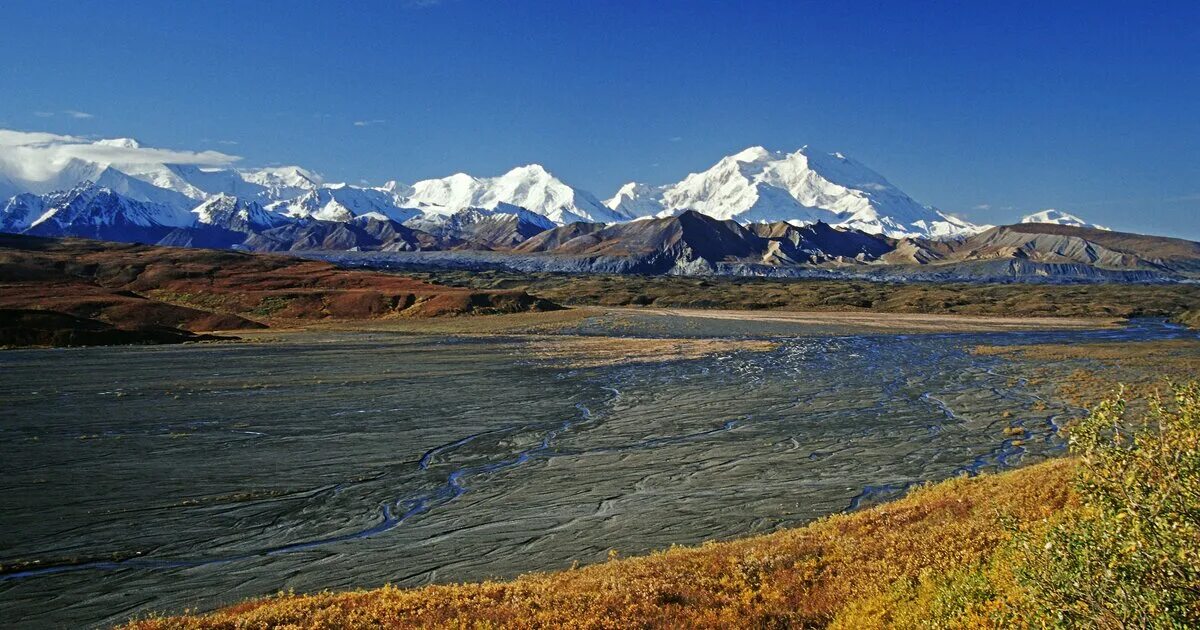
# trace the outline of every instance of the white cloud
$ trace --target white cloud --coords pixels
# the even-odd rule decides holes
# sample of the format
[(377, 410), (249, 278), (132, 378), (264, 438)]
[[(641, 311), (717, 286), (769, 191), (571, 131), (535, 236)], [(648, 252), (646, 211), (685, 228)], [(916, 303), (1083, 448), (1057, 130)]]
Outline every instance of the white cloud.
[(76, 110), (64, 110), (62, 113), (72, 118), (79, 119), (90, 119), (95, 117), (94, 115), (89, 113)]
[(370, 120), (364, 120), (356, 121), (352, 124), (357, 127), (364, 127), (376, 125), (385, 123), (387, 121), (383, 119), (374, 119)]
[(973, 206), (972, 210), (989, 210), (992, 208), (991, 204), (983, 203)]
[(191, 151), (143, 147), (131, 140), (119, 139), (92, 141), (83, 137), (40, 132), (29, 132), (0, 129), (0, 170), (28, 182), (40, 182), (48, 180), (70, 165), (72, 159), (99, 164), (103, 166), (115, 165), (121, 170), (138, 170), (138, 166), (151, 166), (161, 164), (181, 164), (201, 166), (228, 166), (241, 158), (216, 151)]

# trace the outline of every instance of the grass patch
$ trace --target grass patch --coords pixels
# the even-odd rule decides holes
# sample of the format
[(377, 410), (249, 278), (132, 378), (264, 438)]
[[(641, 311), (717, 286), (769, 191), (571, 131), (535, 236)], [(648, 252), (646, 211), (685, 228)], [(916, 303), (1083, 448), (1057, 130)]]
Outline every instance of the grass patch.
[(291, 298), (280, 296), (264, 296), (255, 307), (247, 311), (247, 314), (267, 318), (272, 316), (287, 308), (291, 302)]
[(180, 292), (165, 290), (152, 290), (145, 293), (146, 295), (158, 301), (176, 305), (222, 313), (236, 313), (236, 304), (231, 305), (227, 295), (208, 292), (202, 293)]
[[(1168, 381), (1185, 382), (1200, 374), (1200, 339), (1175, 339), (1158, 341), (1020, 345), (1008, 346), (977, 346), (971, 351), (981, 355), (996, 355), (1032, 363), (1035, 376), (1032, 381), (1054, 383), (1057, 394), (1080, 407), (1091, 408), (1114, 394), (1114, 383), (1123, 383), (1127, 397), (1144, 412), (1145, 402), (1155, 396), (1169, 392)], [(1072, 370), (1065, 377), (1061, 376), (1064, 363)]]

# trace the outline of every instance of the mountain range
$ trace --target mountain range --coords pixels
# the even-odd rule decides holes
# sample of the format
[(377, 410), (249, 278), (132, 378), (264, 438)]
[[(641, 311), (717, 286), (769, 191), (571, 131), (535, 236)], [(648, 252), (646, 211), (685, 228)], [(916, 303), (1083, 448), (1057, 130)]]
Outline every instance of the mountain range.
[(349, 266), (402, 269), (418, 265), (472, 269), (497, 268), (523, 272), (612, 273), (830, 278), (861, 278), (890, 281), (1155, 282), (1197, 281), (1200, 277), (1200, 243), (1180, 239), (1132, 234), (1068, 225), (1029, 223), (993, 227), (967, 238), (945, 240), (891, 237), (832, 226), (822, 222), (798, 226), (783, 221), (747, 224), (717, 219), (690, 209), (678, 215), (612, 224), (574, 223), (543, 231), (513, 247), (492, 250), (467, 246), (417, 253), (405, 248), (311, 248), (301, 254)]
[[(462, 173), (406, 185), (393, 181), (377, 187), (325, 182), (315, 172), (296, 166), (249, 169), (232, 167), (233, 158), (216, 152), (195, 152), (150, 148), (131, 138), (94, 140), (51, 134), (0, 130), (0, 196), (12, 210), (27, 212), (33, 202), (28, 197), (14, 204), (9, 200), (18, 195), (44, 196), (44, 213), (16, 218), (8, 209), (2, 218), (7, 230), (28, 230), (48, 221), (58, 196), (85, 188), (105, 189), (140, 205), (129, 222), (141, 225), (155, 224), (173, 228), (199, 225), (197, 207), (219, 196), (233, 196), (241, 203), (258, 203), (266, 212), (284, 218), (345, 222), (370, 213), (396, 221), (451, 215), (467, 209), (510, 212), (520, 208), (561, 226), (572, 222), (617, 223), (649, 217), (666, 217), (689, 210), (744, 223), (780, 221), (801, 225), (818, 221), (886, 236), (939, 238), (965, 236), (985, 229), (917, 202), (870, 168), (839, 153), (828, 153), (805, 147), (789, 154), (755, 146), (718, 160), (711, 168), (660, 187), (631, 181), (606, 200), (567, 184), (537, 163), (519, 167), (497, 177), (477, 177)], [(54, 222), (64, 231), (74, 226), (87, 230), (88, 217), (77, 215)]]
[(974, 225), (916, 201), (873, 170), (848, 157), (805, 147), (790, 153), (752, 147), (721, 159), (710, 168), (663, 187), (630, 181), (605, 201), (560, 180), (539, 164), (518, 167), (498, 177), (476, 177), (461, 173), (406, 185), (394, 181), (375, 187), (326, 182), (313, 171), (294, 166), (255, 169), (233, 168), (231, 157), (218, 153), (153, 149), (127, 138), (100, 140), (0, 130), (0, 232), (56, 237), (69, 236), (164, 245), (279, 252), (375, 252), (339, 257), (352, 261), (410, 258), (417, 251), (428, 264), (497, 264), (539, 270), (794, 275), (815, 270), (891, 275), (899, 268), (922, 267), (922, 273), (953, 268), (975, 276), (1105, 278), (1118, 270), (1130, 279), (1159, 280), (1193, 276), (1191, 242), (1104, 233), (1106, 229), (1059, 210), (1043, 210), (1007, 227)]

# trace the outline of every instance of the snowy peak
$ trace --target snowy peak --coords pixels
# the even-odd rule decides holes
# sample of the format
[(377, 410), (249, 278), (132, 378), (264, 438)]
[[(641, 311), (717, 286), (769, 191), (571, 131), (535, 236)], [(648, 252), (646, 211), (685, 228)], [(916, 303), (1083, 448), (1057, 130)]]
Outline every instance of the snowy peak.
[(389, 180), (382, 185), (380, 189), (400, 197), (407, 197), (411, 195), (413, 191), (412, 187), (394, 180)]
[(659, 187), (652, 187), (646, 184), (635, 182), (629, 182), (621, 187), (613, 197), (605, 201), (604, 205), (615, 213), (634, 219), (653, 216), (663, 211), (664, 207), (662, 196), (663, 188)]
[(534, 163), (521, 166), (515, 167), (501, 177), (501, 179), (511, 178), (521, 180), (530, 180), (553, 179), (553, 175), (542, 165)]
[(320, 177), (308, 170), (295, 166), (254, 169), (236, 169), (232, 166), (239, 158), (214, 151), (192, 151), (147, 147), (135, 139), (126, 137), (97, 140), (46, 133), (22, 132), (0, 129), (0, 193), (14, 194), (25, 192), (45, 194), (69, 189), (89, 181), (140, 202), (170, 205), (185, 211), (216, 194), (228, 194), (265, 203), (298, 196), (321, 185)]
[(133, 149), (137, 149), (142, 147), (141, 143), (134, 139), (130, 138), (116, 138), (112, 139), (104, 139), (96, 141), (94, 144), (100, 146), (106, 146)]
[(627, 218), (614, 212), (602, 204), (591, 194), (567, 185), (537, 163), (515, 168), (498, 177), (480, 178), (460, 173), (441, 179), (425, 180), (413, 184), (407, 200), (411, 206), (436, 214), (452, 214), (468, 208), (494, 209), (503, 204), (517, 206), (561, 224), (577, 221), (608, 222), (623, 220)]
[(256, 169), (234, 169), (174, 165), (166, 165), (166, 171), (173, 176), (173, 180), (164, 180), (157, 185), (185, 193), (193, 199), (202, 200), (213, 195), (225, 194), (258, 201), (263, 204), (296, 197), (321, 186), (322, 182), (320, 177), (302, 168), (293, 166)]
[[(667, 215), (693, 210), (721, 219), (731, 219), (743, 222), (786, 221), (795, 224), (806, 224), (818, 221), (897, 238), (912, 236), (956, 236), (977, 232), (974, 225), (947, 216), (910, 198), (875, 171), (839, 153), (827, 153), (806, 146), (792, 153), (773, 151), (761, 146), (753, 146), (721, 159), (708, 170), (690, 174), (678, 183), (655, 190), (627, 186), (608, 202), (608, 207), (622, 210), (632, 216), (644, 216), (648, 213)], [(661, 204), (661, 211), (652, 212), (655, 203)]]
[(45, 213), (47, 202), (46, 197), (29, 193), (22, 193), (11, 197), (0, 206), (0, 232), (17, 233), (26, 230)]
[(760, 146), (751, 146), (733, 155), (727, 157), (728, 160), (735, 162), (749, 163), (764, 162), (779, 155), (779, 153), (770, 151), (764, 147)]
[(1037, 223), (1063, 225), (1077, 227), (1085, 227), (1103, 230), (1109, 230), (1109, 228), (1095, 224), (1088, 223), (1078, 216), (1055, 209), (1048, 209), (1025, 216), (1021, 219), (1020, 223)]
[(361, 188), (343, 184), (331, 184), (308, 190), (296, 198), (272, 203), (266, 208), (272, 212), (295, 218), (311, 218), (319, 220), (345, 222), (359, 216), (370, 214), (380, 215), (398, 222), (402, 222), (417, 215), (419, 211), (405, 206), (406, 200), (389, 190), (378, 188)]
[(194, 220), (191, 214), (166, 205), (136, 200), (86, 180), (73, 189), (43, 196), (41, 203), (41, 214), (28, 223), (21, 231), (32, 234), (51, 236), (79, 236), (110, 239), (129, 234), (137, 235), (191, 225)]
[(405, 226), (454, 242), (459, 241), (489, 248), (511, 248), (538, 234), (557, 227), (555, 223), (543, 216), (515, 206), (500, 204), (495, 209), (467, 208), (448, 215), (422, 215), (405, 222)]
[(285, 221), (283, 217), (269, 212), (255, 201), (246, 201), (231, 195), (219, 194), (198, 205), (192, 212), (196, 217), (196, 222), (203, 225), (210, 225), (234, 231), (245, 232), (252, 232), (276, 227)]
[(298, 166), (286, 166), (257, 169), (245, 169), (237, 172), (244, 181), (261, 186), (268, 191), (269, 196), (275, 197), (286, 196), (291, 192), (312, 190), (322, 185), (323, 181), (321, 177), (314, 173)]

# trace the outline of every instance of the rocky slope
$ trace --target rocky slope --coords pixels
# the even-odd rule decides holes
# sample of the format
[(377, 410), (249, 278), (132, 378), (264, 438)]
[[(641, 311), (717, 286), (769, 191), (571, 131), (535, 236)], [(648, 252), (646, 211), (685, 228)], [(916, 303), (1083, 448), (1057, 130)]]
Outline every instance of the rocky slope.
[(1085, 266), (1103, 270), (1141, 271), (1184, 276), (1200, 272), (1200, 243), (1179, 239), (1115, 232), (1103, 229), (1045, 223), (1022, 223), (1017, 225), (996, 227), (962, 241), (927, 243), (926, 247), (942, 255), (941, 263), (1005, 260), (1037, 264)]
[(646, 219), (607, 226), (577, 223), (550, 229), (507, 251), (428, 252), (416, 256), (397, 251), (385, 254), (328, 252), (315, 254), (346, 264), (372, 266), (424, 265), (459, 268), (504, 268), (523, 272), (620, 273), (794, 277), (861, 277), (882, 280), (1088, 282), (1169, 282), (1200, 278), (1200, 244), (1188, 241), (1050, 224), (1022, 224), (992, 228), (974, 236), (959, 240), (897, 239), (818, 223), (801, 227), (781, 222), (744, 225), (732, 220), (718, 220), (693, 210), (673, 216)]

